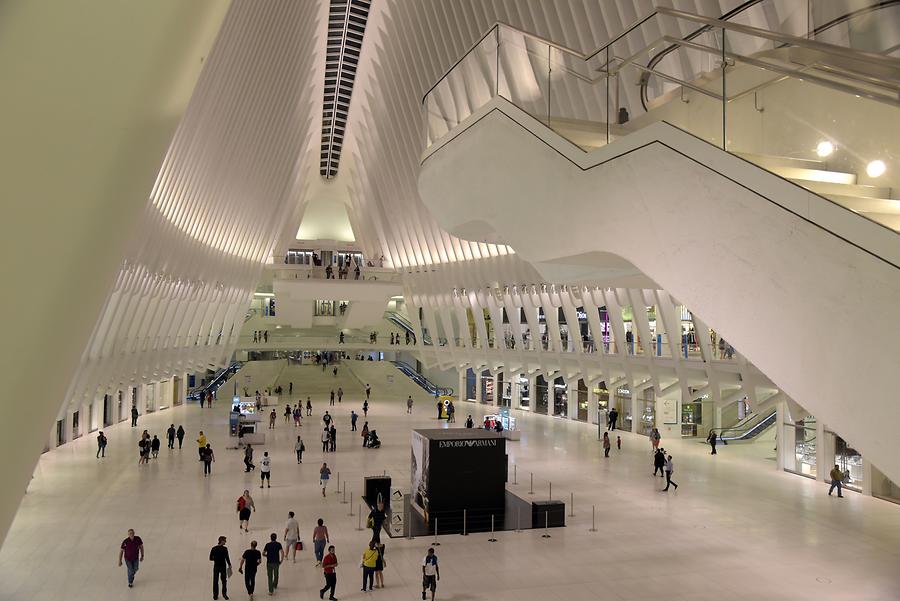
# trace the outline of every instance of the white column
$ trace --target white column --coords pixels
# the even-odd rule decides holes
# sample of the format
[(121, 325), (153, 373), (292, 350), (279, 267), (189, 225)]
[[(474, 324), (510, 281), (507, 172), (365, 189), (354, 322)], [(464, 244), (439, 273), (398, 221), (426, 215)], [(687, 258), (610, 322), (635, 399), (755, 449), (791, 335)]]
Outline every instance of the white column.
[(533, 375), (527, 375), (528, 385), (529, 403), (528, 410), (534, 411), (536, 406), (537, 398), (537, 393), (536, 389), (537, 377)]
[(826, 438), (825, 426), (822, 420), (817, 417), (816, 424), (816, 458), (817, 480), (822, 481), (829, 481), (828, 475), (833, 465), (833, 441), (830, 446), (832, 450), (831, 459), (829, 459), (828, 446)]
[(873, 492), (873, 485), (874, 471), (871, 463), (863, 457), (863, 473), (862, 494), (869, 496), (872, 496)]
[(784, 421), (785, 415), (785, 401), (779, 401), (776, 406), (776, 434), (775, 438), (776, 450), (776, 466), (779, 471), (783, 471), (785, 466), (785, 435)]
[(467, 369), (464, 367), (458, 369), (458, 377), (457, 400), (460, 401), (467, 400), (466, 397), (467, 396), (466, 389), (466, 375)]
[(483, 368), (478, 368), (477, 370), (473, 370), (475, 374), (475, 401), (480, 404), (483, 400), (482, 396), (482, 380)]
[(635, 389), (634, 382), (630, 383), (631, 397), (631, 413), (632, 417), (631, 428), (631, 433), (641, 433), (641, 423), (640, 418), (642, 414), (642, 402), (639, 400), (637, 391)]
[(592, 424), (597, 424), (599, 421), (599, 412), (597, 404), (597, 396), (594, 392), (594, 386), (591, 382), (586, 382), (588, 390), (587, 400), (588, 398), (588, 422)]
[(577, 378), (567, 383), (567, 417), (572, 420), (577, 420), (578, 414), (578, 380)]

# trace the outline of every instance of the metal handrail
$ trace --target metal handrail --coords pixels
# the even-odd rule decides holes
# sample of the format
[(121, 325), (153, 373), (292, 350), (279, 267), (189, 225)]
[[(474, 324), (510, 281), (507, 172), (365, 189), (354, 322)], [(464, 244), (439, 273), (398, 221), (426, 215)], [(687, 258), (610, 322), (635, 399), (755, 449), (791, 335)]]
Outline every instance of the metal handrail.
[[(900, 60), (878, 54), (788, 35), (718, 19), (706, 17), (683, 11), (663, 7), (659, 7), (589, 54), (585, 54), (514, 26), (502, 21), (497, 21), (452, 65), (441, 76), (422, 96), (422, 105), (426, 102), (428, 95), (477, 47), (494, 31), (502, 26), (528, 38), (549, 46), (586, 62), (605, 50), (629, 33), (633, 31), (657, 15), (667, 15), (672, 17), (696, 22), (711, 27), (715, 27), (766, 39), (784, 44), (807, 48), (846, 59), (855, 60), (898, 70), (898, 79), (900, 79)], [(647, 45), (643, 50), (650, 48), (661, 40), (673, 44), (691, 47), (689, 40), (664, 36)], [(639, 53), (635, 53), (627, 59), (613, 58), (621, 63), (616, 72), (624, 66), (631, 63)], [(601, 71), (601, 75), (594, 79), (579, 77), (593, 83), (605, 79), (612, 73)], [(851, 91), (855, 94), (866, 95), (866, 90), (845, 86), (841, 91)], [(665, 75), (642, 65), (644, 71), (663, 77)], [(690, 83), (668, 76), (680, 85)], [(745, 57), (725, 52), (730, 58)], [(822, 79), (816, 82), (825, 85), (831, 81)], [(884, 96), (876, 95), (876, 100), (885, 100)], [(772, 66), (768, 63), (757, 61), (763, 65)]]

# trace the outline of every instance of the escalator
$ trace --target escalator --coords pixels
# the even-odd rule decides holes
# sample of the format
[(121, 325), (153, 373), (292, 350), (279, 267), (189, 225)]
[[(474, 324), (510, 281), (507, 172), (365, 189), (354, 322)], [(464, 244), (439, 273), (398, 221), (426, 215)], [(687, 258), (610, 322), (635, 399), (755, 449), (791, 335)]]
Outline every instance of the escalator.
[[(625, 278), (641, 278), (642, 287), (663, 289), (725, 337), (782, 390), (847, 437), (889, 477), (900, 480), (900, 458), (891, 448), (892, 428), (900, 419), (900, 404), (892, 403), (900, 333), (900, 172), (900, 59), (659, 7), (653, 19), (645, 20), (589, 56), (498, 24), (431, 89), (425, 99), (427, 141), (419, 175), (419, 195), (445, 231), (464, 239), (509, 245), (548, 282), (571, 283), (573, 273), (597, 286), (621, 287)], [(642, 83), (650, 81), (654, 90), (646, 111), (641, 107)], [(668, 45), (679, 46), (652, 68), (646, 62)], [(685, 41), (690, 24), (709, 27), (703, 33)], [(847, 411), (850, 399), (864, 401), (865, 409)]]
[(391, 362), (403, 373), (426, 391), (433, 396), (452, 396), (455, 389), (448, 387), (440, 387), (436, 385), (419, 373), (411, 366), (404, 362), (400, 361)]
[[(403, 315), (395, 311), (385, 311), (384, 318), (398, 326), (410, 335), (414, 344), (416, 341), (416, 333), (410, 321)], [(426, 345), (431, 345), (432, 343), (430, 335), (426, 331), (423, 335), (423, 343)]]
[(186, 396), (187, 400), (198, 401), (209, 393), (215, 394), (218, 389), (233, 375), (241, 368), (243, 364), (239, 362), (235, 362), (230, 365), (217, 371), (211, 380), (202, 386), (193, 388)]
[(743, 442), (751, 440), (765, 431), (776, 423), (776, 412), (772, 411), (771, 413), (762, 417), (754, 414), (753, 418), (730, 428), (724, 428), (719, 431), (719, 440), (726, 442)]

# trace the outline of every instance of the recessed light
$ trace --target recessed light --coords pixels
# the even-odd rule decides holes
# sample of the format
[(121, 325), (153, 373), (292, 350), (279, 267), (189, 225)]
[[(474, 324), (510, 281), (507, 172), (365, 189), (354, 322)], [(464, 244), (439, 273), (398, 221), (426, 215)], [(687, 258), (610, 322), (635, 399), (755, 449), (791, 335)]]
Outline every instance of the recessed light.
[(816, 153), (820, 158), (824, 158), (830, 155), (834, 152), (834, 146), (832, 142), (826, 140), (819, 142), (816, 149)]
[(886, 167), (884, 162), (880, 160), (873, 160), (867, 165), (866, 170), (867, 175), (874, 178), (882, 175), (886, 172)]

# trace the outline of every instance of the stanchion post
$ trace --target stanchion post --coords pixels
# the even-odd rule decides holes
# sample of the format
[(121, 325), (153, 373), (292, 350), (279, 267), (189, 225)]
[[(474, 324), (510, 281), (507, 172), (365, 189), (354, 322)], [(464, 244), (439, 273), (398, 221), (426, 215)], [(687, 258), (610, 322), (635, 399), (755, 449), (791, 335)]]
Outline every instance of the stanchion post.
[(463, 511), (463, 529), (462, 533), (463, 537), (468, 535), (467, 530), (467, 511), (465, 508)]
[(518, 465), (514, 464), (514, 478), (513, 485), (517, 485), (517, 466)]
[(488, 540), (488, 542), (496, 542), (497, 540), (494, 535), (495, 529), (495, 517), (492, 513), (491, 518), (491, 536)]
[(346, 504), (347, 503), (346, 486), (346, 482), (344, 482), (343, 491), (342, 504)]
[(595, 507), (596, 506), (592, 505), (592, 527), (588, 530), (591, 532), (595, 532), (597, 531), (596, 527), (595, 516)]
[(533, 473), (534, 472), (530, 473), (530, 489), (528, 494), (534, 494), (533, 485)]
[(549, 538), (551, 537), (548, 531), (548, 511), (545, 510), (545, 530), (544, 534), (541, 535), (541, 538)]
[(438, 540), (438, 520), (439, 519), (435, 518), (434, 523), (434, 540), (431, 545), (435, 547), (440, 545), (441, 544)]
[(340, 473), (338, 470), (337, 475), (337, 489), (335, 493), (335, 494), (339, 495), (341, 491), (341, 486)]
[(352, 517), (354, 514), (352, 508), (352, 491), (351, 489), (349, 504), (350, 511), (348, 514), (348, 516)]
[(552, 482), (549, 482), (549, 485), (548, 500), (552, 500)]
[(574, 492), (570, 493), (570, 512), (569, 517), (575, 517), (574, 510)]

